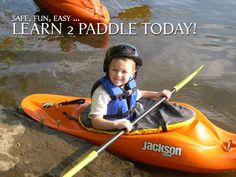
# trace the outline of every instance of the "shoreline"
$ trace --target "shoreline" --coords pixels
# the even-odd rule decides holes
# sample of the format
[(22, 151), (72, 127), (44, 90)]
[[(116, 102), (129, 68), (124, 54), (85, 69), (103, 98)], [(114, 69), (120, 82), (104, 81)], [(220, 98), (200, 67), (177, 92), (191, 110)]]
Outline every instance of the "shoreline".
[[(0, 176), (6, 177), (17, 176), (21, 177), (54, 176), (61, 176), (77, 162), (82, 156), (90, 151), (95, 146), (82, 139), (54, 130), (42, 125), (35, 121), (21, 115), (17, 116), (18, 113), (14, 113), (6, 114), (8, 111), (1, 107), (0, 112), (0, 128), (1, 136), (0, 167), (1, 167)], [(149, 174), (135, 167), (133, 163), (114, 155), (107, 151), (105, 151), (96, 159), (79, 172), (76, 176), (98, 177), (111, 176), (128, 177), (126, 176), (135, 177), (150, 177)]]

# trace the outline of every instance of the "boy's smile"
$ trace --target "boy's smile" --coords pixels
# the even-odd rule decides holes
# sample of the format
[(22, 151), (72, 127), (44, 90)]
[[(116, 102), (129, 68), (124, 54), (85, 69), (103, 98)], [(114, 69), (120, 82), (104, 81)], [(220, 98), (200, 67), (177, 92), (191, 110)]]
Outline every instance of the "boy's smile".
[(135, 62), (131, 59), (117, 58), (112, 60), (109, 66), (109, 77), (112, 82), (115, 86), (121, 86), (127, 83), (131, 77), (133, 77), (135, 73)]

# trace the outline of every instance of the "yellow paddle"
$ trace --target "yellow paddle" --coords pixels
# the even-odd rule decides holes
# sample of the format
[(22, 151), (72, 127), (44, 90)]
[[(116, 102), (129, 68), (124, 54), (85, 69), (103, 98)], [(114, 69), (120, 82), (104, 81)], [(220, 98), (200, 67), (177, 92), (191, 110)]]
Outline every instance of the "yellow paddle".
[[(72, 177), (84, 167), (96, 158), (100, 152), (101, 152), (105, 149), (110, 145), (122, 135), (126, 132), (126, 130), (122, 130), (118, 132), (113, 136), (113, 137), (104, 144), (100, 146), (97, 150), (95, 150), (90, 153), (81, 161), (65, 174), (64, 175), (63, 177)], [(192, 80), (193, 77), (198, 74), (198, 72), (202, 69), (204, 65), (198, 68), (198, 69), (183, 80), (180, 82), (175, 86), (174, 87), (171, 92), (172, 94), (178, 91), (191, 80)], [(132, 122), (132, 125), (136, 124), (139, 121), (144, 117), (156, 107), (166, 100), (166, 97), (162, 97), (159, 101), (156, 102), (149, 108)]]

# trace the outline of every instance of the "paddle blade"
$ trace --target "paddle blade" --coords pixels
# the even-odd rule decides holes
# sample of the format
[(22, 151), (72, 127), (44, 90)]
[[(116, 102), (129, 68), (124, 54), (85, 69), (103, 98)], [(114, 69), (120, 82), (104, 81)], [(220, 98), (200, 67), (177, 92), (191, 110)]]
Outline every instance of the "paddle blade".
[(174, 88), (176, 92), (178, 91), (191, 80), (192, 80), (193, 77), (198, 74), (198, 72), (205, 66), (203, 65), (201, 66), (195, 71), (190, 75), (176, 85)]
[(84, 159), (70, 170), (65, 174), (64, 173), (63, 177), (71, 177), (73, 176), (78, 172), (84, 167), (98, 156), (98, 153), (95, 151), (93, 151), (87, 155)]

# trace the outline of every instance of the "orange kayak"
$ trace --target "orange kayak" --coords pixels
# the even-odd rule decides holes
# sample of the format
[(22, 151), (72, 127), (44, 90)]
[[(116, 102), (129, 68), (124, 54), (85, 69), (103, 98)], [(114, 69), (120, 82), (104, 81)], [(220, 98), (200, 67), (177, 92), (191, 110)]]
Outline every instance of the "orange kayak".
[[(189, 108), (195, 112), (195, 116), (193, 120), (190, 124), (170, 130), (166, 132), (137, 135), (139, 134), (127, 134), (123, 135), (112, 144), (109, 148), (109, 150), (128, 159), (156, 166), (192, 172), (205, 173), (219, 173), (227, 171), (236, 170), (236, 134), (230, 133), (217, 127), (212, 123), (197, 109), (185, 103), (177, 103), (183, 106)], [(74, 118), (79, 119), (79, 115), (91, 102), (90, 98), (45, 94), (34, 94), (27, 97), (21, 102), (21, 106), (24, 112), (37, 121), (42, 123), (50, 127), (66, 133), (80, 137), (100, 146), (113, 136), (105, 133), (98, 133), (89, 131), (79, 124)], [(58, 106), (58, 103), (65, 103), (79, 98), (85, 101), (77, 104), (71, 104)], [(48, 107), (44, 107), (46, 102)]]
[(110, 17), (107, 9), (104, 5), (100, 3), (100, 0), (49, 0), (39, 0), (40, 5), (46, 9), (54, 15), (61, 15), (59, 16), (67, 15), (71, 15), (70, 22), (76, 25), (77, 25), (81, 22), (83, 23), (90, 24), (91, 22), (95, 27), (97, 23), (103, 23), (107, 25), (110, 21)]

